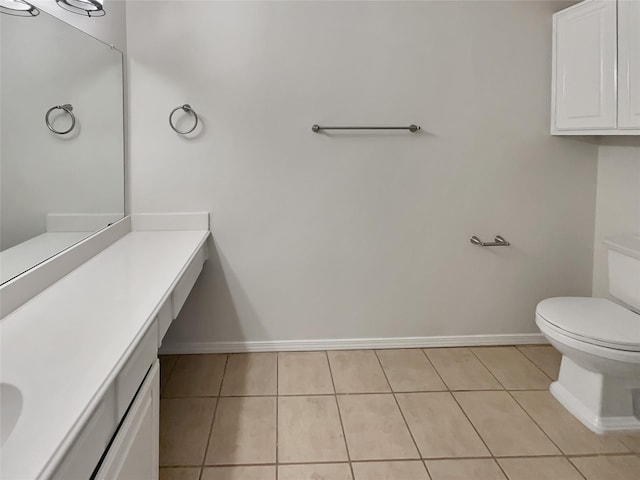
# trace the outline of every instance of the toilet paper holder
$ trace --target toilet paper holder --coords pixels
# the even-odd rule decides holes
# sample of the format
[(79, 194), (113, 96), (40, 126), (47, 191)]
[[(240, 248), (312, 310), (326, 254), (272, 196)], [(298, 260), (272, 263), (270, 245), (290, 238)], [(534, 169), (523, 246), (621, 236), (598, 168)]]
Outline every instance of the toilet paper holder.
[(470, 242), (475, 245), (483, 247), (496, 246), (510, 246), (510, 242), (506, 241), (502, 236), (498, 235), (495, 236), (494, 242), (483, 242), (475, 235), (471, 237)]

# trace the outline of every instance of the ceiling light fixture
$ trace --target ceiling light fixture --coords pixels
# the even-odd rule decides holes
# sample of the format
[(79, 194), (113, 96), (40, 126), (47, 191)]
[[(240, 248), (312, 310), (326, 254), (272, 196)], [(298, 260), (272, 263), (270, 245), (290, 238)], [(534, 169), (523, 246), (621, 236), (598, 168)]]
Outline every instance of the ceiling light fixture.
[(105, 11), (103, 7), (104, 0), (56, 0), (56, 1), (60, 7), (70, 12), (91, 17), (105, 16)]
[(37, 8), (23, 0), (0, 0), (0, 12), (6, 14), (15, 16), (32, 17), (38, 16), (40, 12)]

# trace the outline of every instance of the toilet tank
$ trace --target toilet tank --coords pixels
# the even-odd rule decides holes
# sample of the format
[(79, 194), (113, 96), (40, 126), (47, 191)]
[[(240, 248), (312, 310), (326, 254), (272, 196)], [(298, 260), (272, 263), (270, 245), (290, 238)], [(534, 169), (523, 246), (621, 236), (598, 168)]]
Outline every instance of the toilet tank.
[(605, 238), (604, 242), (608, 249), (609, 294), (631, 307), (635, 312), (640, 312), (640, 235), (634, 234), (624, 234)]

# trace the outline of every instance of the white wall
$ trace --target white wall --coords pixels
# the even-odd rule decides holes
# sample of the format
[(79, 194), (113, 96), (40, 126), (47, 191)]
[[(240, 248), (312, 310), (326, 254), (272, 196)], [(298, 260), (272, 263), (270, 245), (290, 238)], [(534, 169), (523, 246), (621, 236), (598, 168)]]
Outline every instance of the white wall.
[[(2, 117), (1, 144), (1, 249), (9, 248), (45, 231), (46, 213), (124, 213), (123, 112), (122, 55), (118, 52), (43, 12), (35, 18), (2, 15), (1, 33), (2, 85), (0, 100)], [(44, 119), (45, 113), (50, 107), (66, 103), (73, 104), (76, 123), (74, 130), (66, 135), (56, 135), (48, 130)], [(67, 115), (56, 111), (50, 117), (57, 128), (64, 129), (72, 125)]]
[(593, 291), (594, 296), (611, 298), (608, 292), (607, 250), (602, 242), (606, 236), (629, 232), (640, 233), (640, 138), (627, 137), (623, 138), (602, 137), (598, 157), (598, 169), (594, 256)]
[[(534, 311), (537, 301), (553, 295), (587, 295), (591, 293), (597, 146), (584, 139), (549, 136), (551, 14), (567, 5), (561, 2), (160, 2), (128, 1), (127, 6), (127, 40), (130, 59), (130, 156), (132, 212), (211, 211), (212, 256), (166, 342), (175, 347), (195, 342), (253, 341), (519, 333), (535, 333)], [(412, 124), (422, 125), (422, 133), (311, 133), (311, 124)], [(170, 109), (188, 102), (201, 114), (203, 128), (190, 140), (173, 134), (166, 123)], [(513, 243), (511, 248), (482, 249), (468, 243), (474, 233), (487, 241), (499, 233)]]

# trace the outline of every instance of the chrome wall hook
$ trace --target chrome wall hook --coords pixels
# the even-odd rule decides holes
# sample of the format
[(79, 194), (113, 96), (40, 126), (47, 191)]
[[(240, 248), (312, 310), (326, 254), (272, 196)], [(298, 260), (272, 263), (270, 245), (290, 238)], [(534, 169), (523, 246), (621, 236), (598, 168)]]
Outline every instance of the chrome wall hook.
[[(184, 104), (184, 105), (177, 107), (170, 112), (169, 119), (169, 123), (172, 129), (177, 133), (181, 135), (185, 135), (190, 133), (194, 131), (198, 124), (199, 118), (197, 114), (193, 108), (188, 104)], [(178, 130), (174, 124), (173, 120), (173, 116), (178, 110), (182, 110), (186, 113), (191, 113), (194, 118), (194, 124), (192, 128), (184, 131)]]
[(494, 242), (484, 242), (480, 240), (477, 236), (471, 236), (470, 242), (475, 245), (483, 247), (496, 246), (510, 246), (510, 242), (506, 241), (502, 236), (496, 235)]

